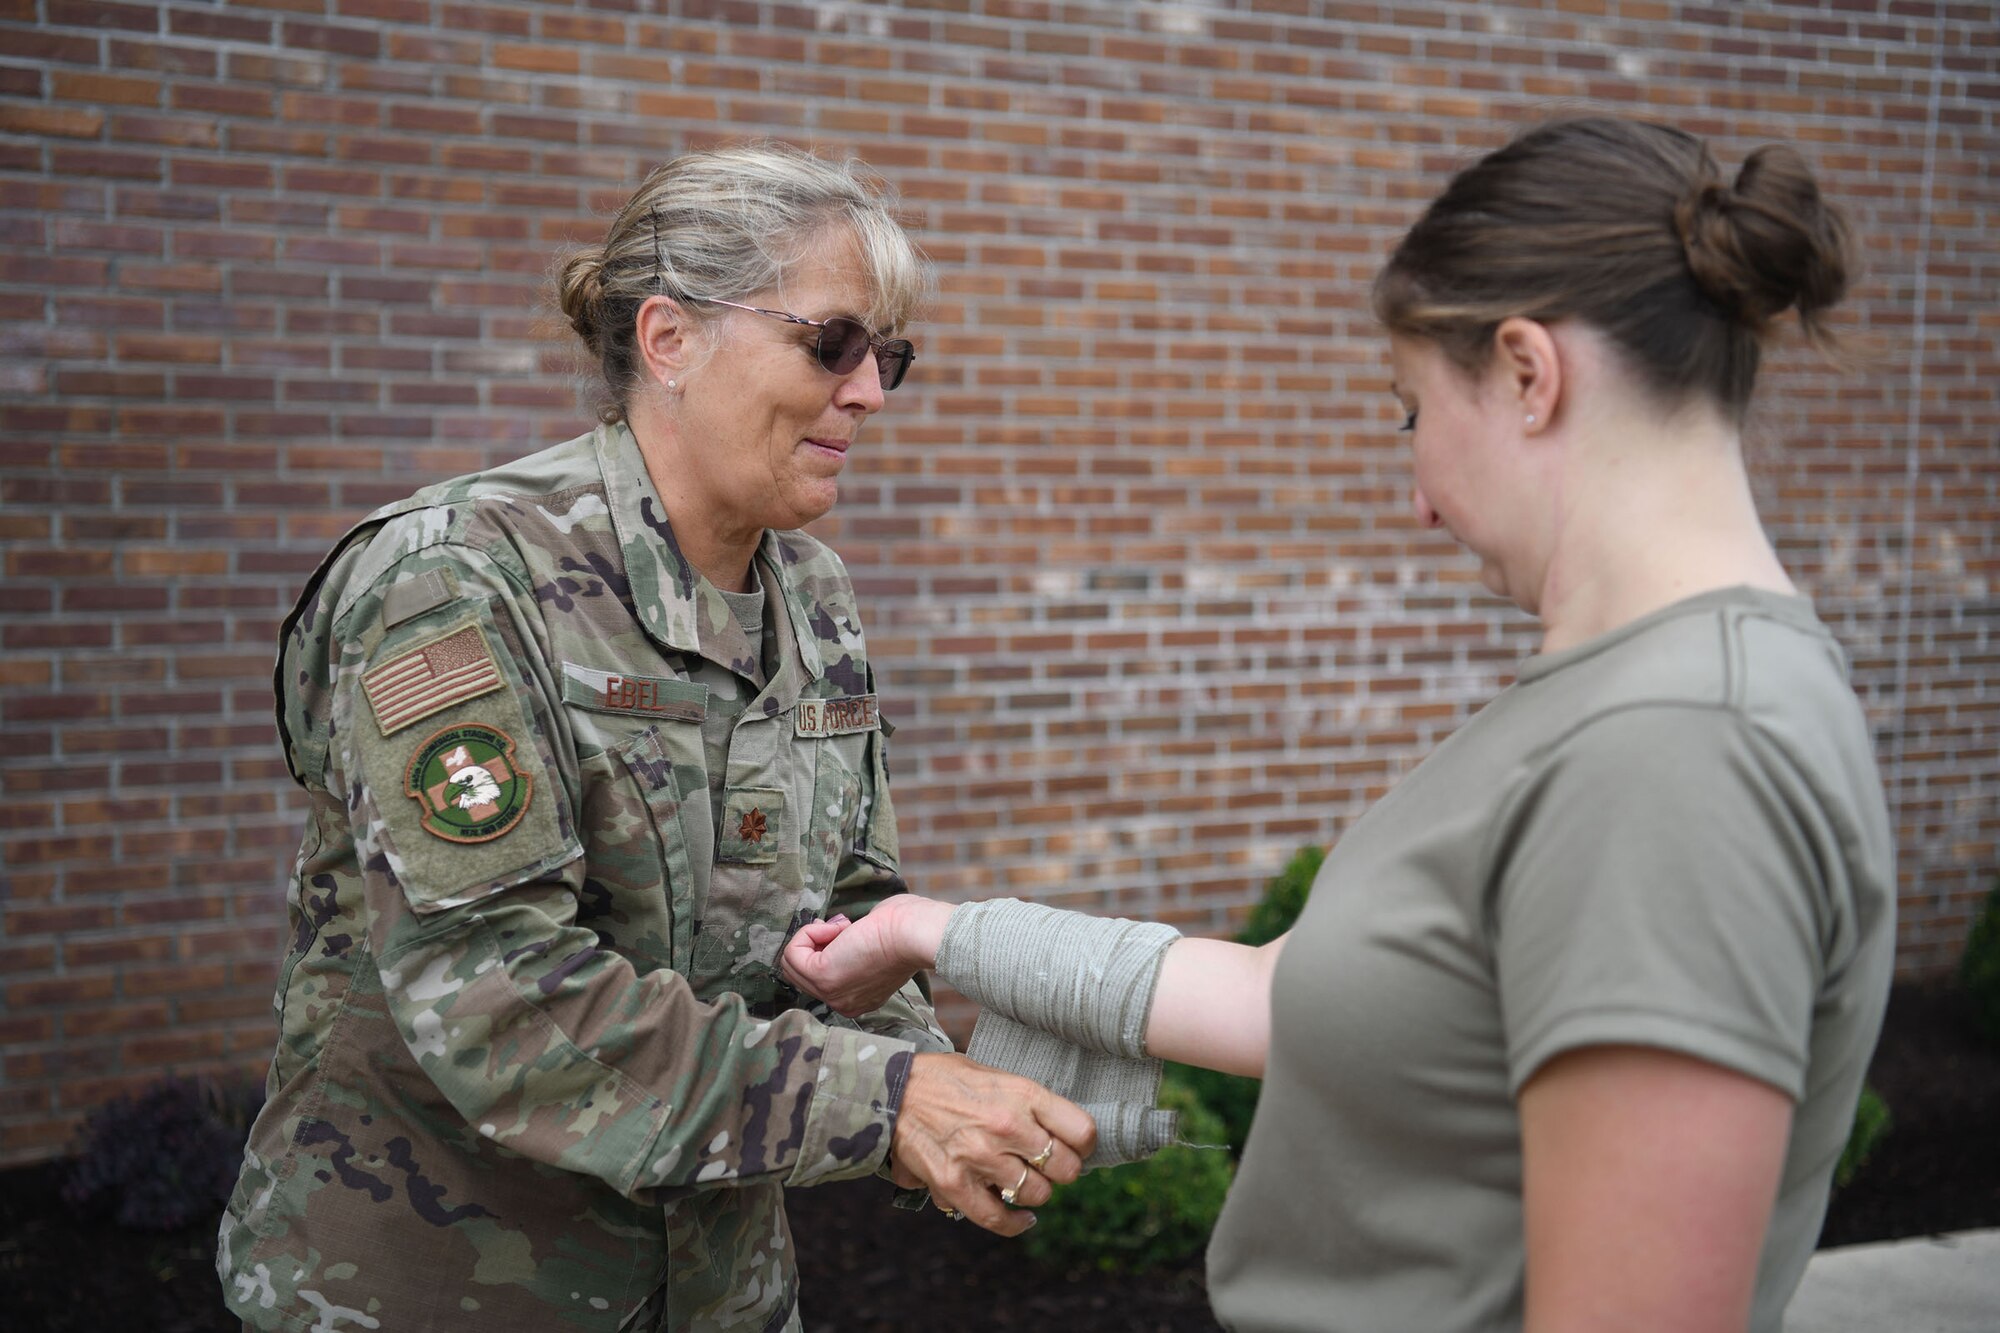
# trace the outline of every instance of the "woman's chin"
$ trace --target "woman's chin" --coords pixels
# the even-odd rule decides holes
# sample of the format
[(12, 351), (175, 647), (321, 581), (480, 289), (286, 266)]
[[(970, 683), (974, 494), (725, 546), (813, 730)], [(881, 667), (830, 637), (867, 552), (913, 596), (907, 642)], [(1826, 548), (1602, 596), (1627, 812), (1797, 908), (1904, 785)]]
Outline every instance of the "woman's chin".
[(782, 524), (772, 523), (773, 527), (801, 528), (823, 517), (835, 507), (839, 493), (838, 480), (834, 475), (800, 480), (788, 496), (789, 521)]

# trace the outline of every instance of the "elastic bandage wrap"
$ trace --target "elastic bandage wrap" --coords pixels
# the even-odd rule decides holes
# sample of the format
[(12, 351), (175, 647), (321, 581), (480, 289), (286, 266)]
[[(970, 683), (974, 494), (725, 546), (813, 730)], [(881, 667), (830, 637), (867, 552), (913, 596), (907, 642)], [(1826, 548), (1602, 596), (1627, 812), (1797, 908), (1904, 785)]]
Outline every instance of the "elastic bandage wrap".
[(999, 899), (956, 907), (935, 958), (937, 973), (983, 1007), (966, 1054), (976, 1061), (1033, 1079), (1084, 1108), (1096, 1122), (1099, 1140), (1085, 1170), (1146, 1158), (1176, 1140), (1177, 1116), (1156, 1106), (1163, 1062), (1145, 1055), (1144, 1031), (1164, 957), (1179, 931), (1161, 924), (1091, 916), (1013, 899)]

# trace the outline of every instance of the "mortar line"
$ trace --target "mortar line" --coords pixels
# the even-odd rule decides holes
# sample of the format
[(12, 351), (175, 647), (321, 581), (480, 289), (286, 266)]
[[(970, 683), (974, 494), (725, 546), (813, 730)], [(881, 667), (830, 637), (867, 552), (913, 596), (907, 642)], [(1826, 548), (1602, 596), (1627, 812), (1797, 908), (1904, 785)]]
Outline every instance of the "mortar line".
[[(1896, 793), (1898, 821), (1910, 798), (1906, 789), (1909, 703), (1908, 699), (1914, 594), (1917, 559), (1917, 488), (1921, 477), (1920, 440), (1927, 318), (1928, 266), (1932, 237), (1932, 197), (1935, 179), (1947, 17), (1940, 11), (1936, 33), (1931, 87), (1928, 101), (1925, 155), (1920, 190), (1908, 410), (1906, 414), (1906, 463), (1903, 523), (1903, 572), (1896, 613), (1897, 643), (1894, 689), (1897, 717), (1891, 772), (1891, 790)], [(1941, 906), (1945, 890), (1941, 884), (1933, 896), (1933, 908)]]

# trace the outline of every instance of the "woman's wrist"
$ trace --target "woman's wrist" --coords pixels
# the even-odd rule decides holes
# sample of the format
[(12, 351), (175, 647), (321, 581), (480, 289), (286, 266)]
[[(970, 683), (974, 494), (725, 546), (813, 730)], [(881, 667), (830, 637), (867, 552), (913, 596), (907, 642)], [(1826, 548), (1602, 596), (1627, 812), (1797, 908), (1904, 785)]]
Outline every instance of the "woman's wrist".
[(927, 899), (917, 895), (906, 895), (889, 901), (895, 904), (893, 920), (893, 943), (900, 961), (913, 972), (933, 968), (954, 905)]

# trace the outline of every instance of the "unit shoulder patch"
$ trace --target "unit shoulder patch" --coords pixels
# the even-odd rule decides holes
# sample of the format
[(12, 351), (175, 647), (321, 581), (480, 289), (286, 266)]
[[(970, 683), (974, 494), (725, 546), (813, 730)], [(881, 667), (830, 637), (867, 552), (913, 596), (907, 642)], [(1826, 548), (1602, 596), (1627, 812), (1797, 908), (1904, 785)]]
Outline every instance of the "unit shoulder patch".
[(503, 683), (488, 642), (477, 624), (466, 624), (414, 646), (366, 670), (362, 676), (362, 687), (384, 738), (416, 722), (443, 709), (501, 688)]
[(532, 777), (518, 770), (514, 761), (515, 742), (506, 732), (484, 723), (463, 723), (443, 728), (419, 743), (411, 757), (405, 779), (405, 791), (422, 809), (421, 824), (426, 832), (451, 842), (480, 843), (499, 838), (517, 825), (528, 810), (532, 792)]

